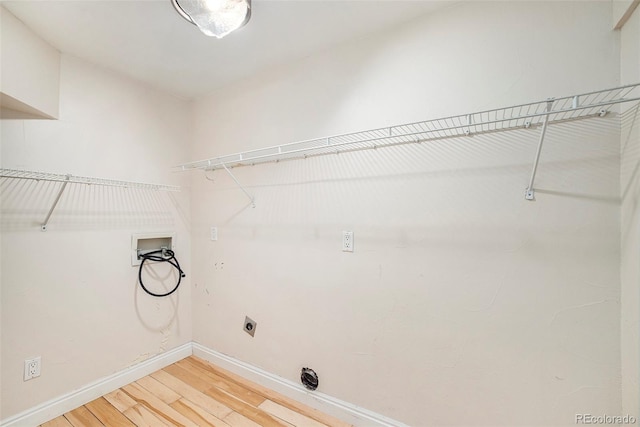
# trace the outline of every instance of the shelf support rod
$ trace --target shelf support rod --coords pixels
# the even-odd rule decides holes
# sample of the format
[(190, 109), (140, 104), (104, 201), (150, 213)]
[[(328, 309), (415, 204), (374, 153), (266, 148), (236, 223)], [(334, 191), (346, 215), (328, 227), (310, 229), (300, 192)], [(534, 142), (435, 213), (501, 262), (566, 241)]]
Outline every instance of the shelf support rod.
[(47, 229), (48, 223), (52, 214), (56, 207), (71, 177), (71, 175), (66, 175), (66, 180), (65, 180), (56, 197), (41, 227), (41, 231), (45, 232)]
[(244, 193), (250, 200), (251, 201), (251, 205), (254, 209), (255, 207), (255, 198), (250, 194), (248, 192), (240, 183), (223, 162), (222, 165), (225, 170), (233, 180), (236, 184)]
[(529, 182), (528, 186), (525, 193), (525, 199), (531, 201), (535, 200), (535, 192), (533, 187), (541, 153), (542, 147), (546, 133), (547, 128), (550, 114), (554, 100), (550, 98), (547, 102), (547, 113), (544, 117), (543, 125), (539, 140), (535, 158), (533, 168)]

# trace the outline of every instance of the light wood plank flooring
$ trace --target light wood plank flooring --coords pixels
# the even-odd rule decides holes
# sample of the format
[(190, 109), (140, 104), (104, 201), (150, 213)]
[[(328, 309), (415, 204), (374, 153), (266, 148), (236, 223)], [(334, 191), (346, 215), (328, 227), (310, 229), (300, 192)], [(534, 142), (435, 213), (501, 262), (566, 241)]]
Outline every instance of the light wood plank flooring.
[(40, 427), (133, 427), (156, 427), (173, 426), (196, 427), (206, 426), (223, 427), (255, 427), (259, 426), (276, 427), (348, 427), (348, 424), (220, 368), (196, 357), (191, 356), (50, 421)]

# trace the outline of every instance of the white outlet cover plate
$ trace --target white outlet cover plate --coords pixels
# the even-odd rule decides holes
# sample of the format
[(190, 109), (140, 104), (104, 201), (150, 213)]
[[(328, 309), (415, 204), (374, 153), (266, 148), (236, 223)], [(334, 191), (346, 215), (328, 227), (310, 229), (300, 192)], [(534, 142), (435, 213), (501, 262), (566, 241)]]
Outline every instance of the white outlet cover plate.
[(217, 241), (218, 239), (218, 232), (217, 227), (211, 227), (210, 230), (210, 237), (211, 241)]
[(41, 372), (41, 357), (39, 356), (34, 358), (25, 360), (24, 373), (24, 381), (26, 381), (40, 376)]
[(342, 251), (347, 252), (353, 252), (354, 244), (354, 235), (353, 231), (343, 231), (342, 244)]

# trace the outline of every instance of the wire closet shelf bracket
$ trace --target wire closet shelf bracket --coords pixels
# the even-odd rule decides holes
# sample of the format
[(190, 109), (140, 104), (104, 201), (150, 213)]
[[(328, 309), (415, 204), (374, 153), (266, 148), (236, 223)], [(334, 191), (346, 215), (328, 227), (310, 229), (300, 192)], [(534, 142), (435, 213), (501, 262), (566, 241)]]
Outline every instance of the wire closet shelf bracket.
[(640, 82), (619, 87), (513, 106), (429, 120), (295, 142), (222, 156), (183, 164), (176, 167), (178, 171), (199, 170), (210, 171), (222, 169), (229, 173), (236, 183), (254, 203), (254, 199), (230, 172), (231, 168), (332, 154), (409, 144), (442, 139), (464, 137), (476, 134), (542, 127), (530, 179), (524, 195), (527, 200), (535, 200), (534, 183), (544, 139), (548, 125), (570, 121), (605, 116), (613, 105), (640, 100)]
[(41, 231), (47, 231), (48, 223), (68, 184), (77, 184), (94, 185), (114, 187), (142, 189), (160, 191), (180, 191), (180, 187), (160, 184), (153, 184), (91, 177), (77, 176), (69, 174), (56, 174), (44, 172), (23, 170), (7, 169), (2, 168), (0, 171), (0, 178), (11, 179), (17, 179), (41, 181), (52, 182), (61, 182), (62, 184), (41, 226)]

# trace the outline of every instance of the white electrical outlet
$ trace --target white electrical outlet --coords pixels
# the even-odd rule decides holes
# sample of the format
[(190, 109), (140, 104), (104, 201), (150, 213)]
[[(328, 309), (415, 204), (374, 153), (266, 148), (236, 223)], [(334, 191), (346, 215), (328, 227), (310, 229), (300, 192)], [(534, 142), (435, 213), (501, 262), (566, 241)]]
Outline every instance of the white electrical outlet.
[(354, 244), (354, 235), (353, 231), (343, 231), (342, 244), (342, 251), (347, 252), (353, 252)]
[(213, 241), (217, 241), (218, 239), (218, 232), (217, 227), (211, 227), (210, 230), (210, 240)]
[(36, 377), (39, 377), (41, 372), (41, 357), (39, 356), (34, 358), (25, 360), (24, 369), (24, 381), (26, 381)]

